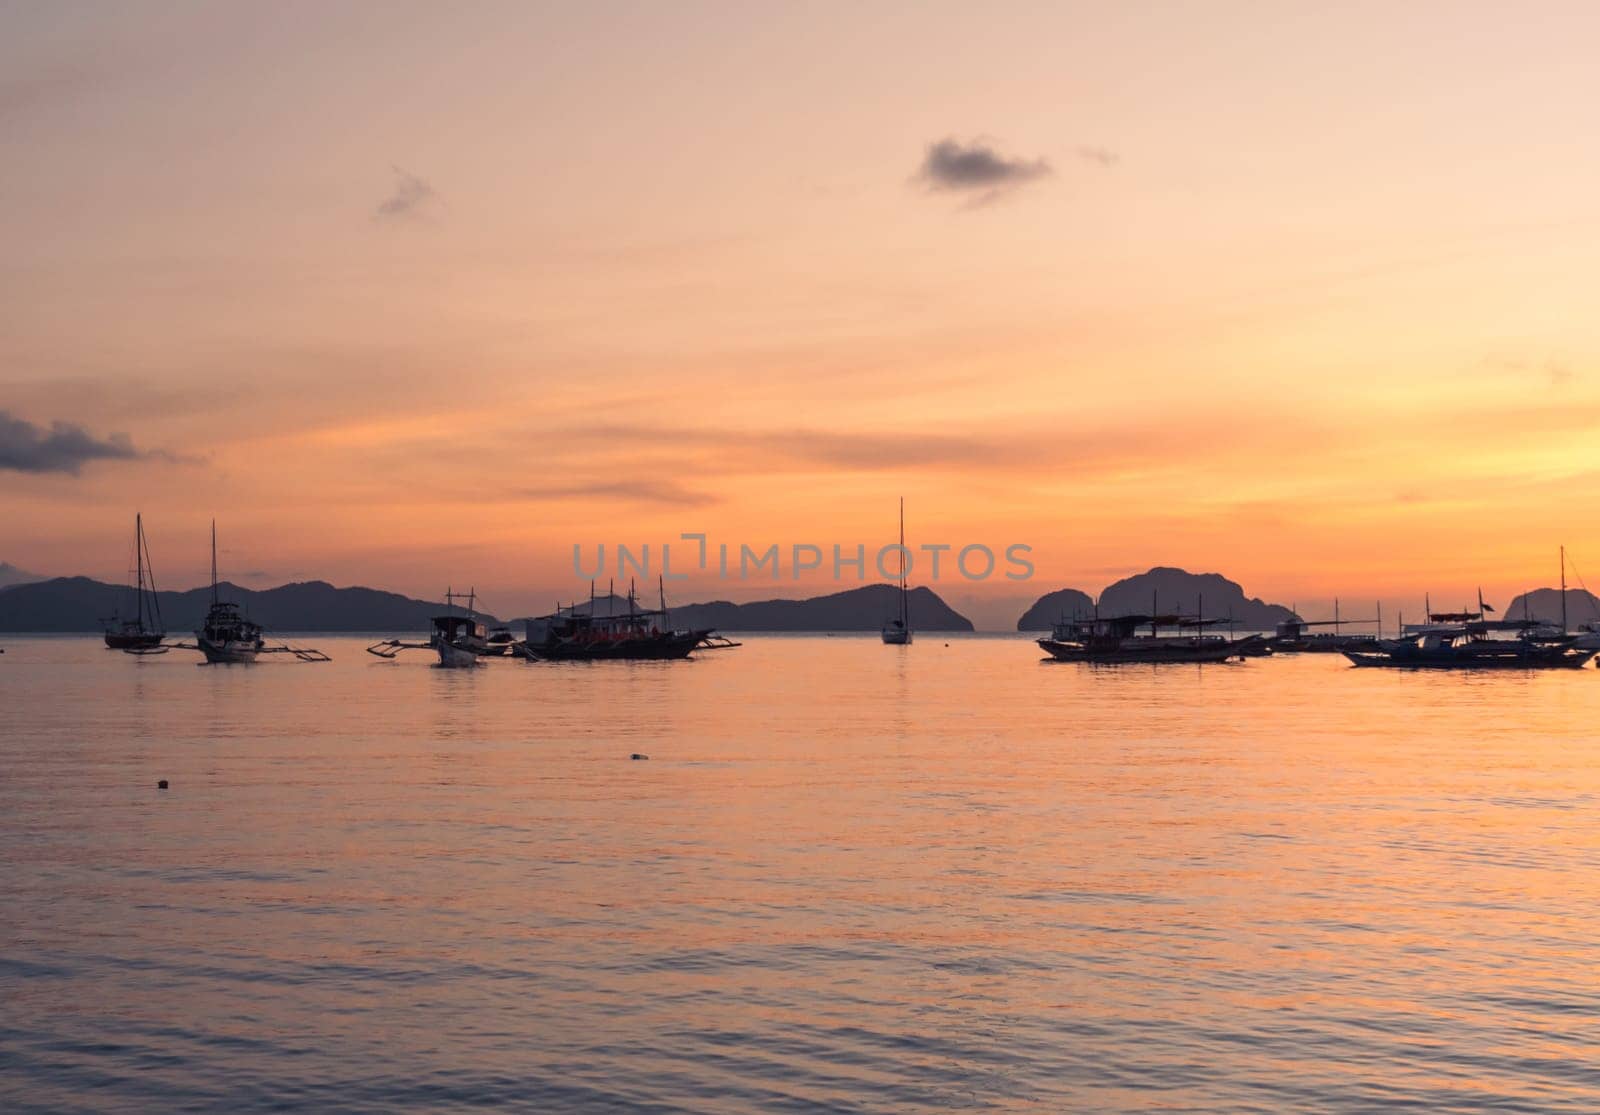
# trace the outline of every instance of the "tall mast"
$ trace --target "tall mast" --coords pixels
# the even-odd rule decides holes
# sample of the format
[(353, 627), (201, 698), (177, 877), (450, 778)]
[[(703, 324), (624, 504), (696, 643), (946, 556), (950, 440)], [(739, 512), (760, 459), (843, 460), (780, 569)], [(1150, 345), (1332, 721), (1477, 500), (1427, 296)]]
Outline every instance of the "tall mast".
[(1560, 549), (1560, 558), (1561, 566), (1560, 579), (1562, 634), (1566, 635), (1568, 628), (1567, 601), (1565, 574), (1565, 568), (1564, 545)]
[(901, 625), (904, 630), (908, 627), (908, 617), (906, 593), (906, 557), (904, 527), (904, 500), (902, 495), (899, 502), (899, 514), (900, 536), (899, 545), (901, 592)]
[(142, 515), (136, 512), (136, 614), (139, 627), (142, 633), (144, 626), (144, 576), (142, 534)]
[(215, 519), (211, 523), (211, 607), (217, 606), (218, 602), (216, 544)]

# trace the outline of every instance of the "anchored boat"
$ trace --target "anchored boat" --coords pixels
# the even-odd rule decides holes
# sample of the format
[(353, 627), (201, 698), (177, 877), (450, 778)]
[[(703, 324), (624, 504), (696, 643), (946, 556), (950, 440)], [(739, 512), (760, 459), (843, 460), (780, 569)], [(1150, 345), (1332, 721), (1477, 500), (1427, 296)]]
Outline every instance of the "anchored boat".
[(900, 564), (899, 587), (899, 615), (885, 621), (881, 630), (883, 644), (894, 645), (910, 645), (914, 639), (909, 625), (907, 586), (906, 575), (907, 569), (904, 527), (904, 501), (902, 496), (900, 503), (900, 528), (899, 551)]
[[(445, 597), (446, 613), (432, 617), (432, 631), (426, 643), (393, 639), (374, 644), (366, 648), (369, 654), (392, 660), (405, 650), (431, 650), (437, 653), (441, 668), (469, 668), (477, 666), (482, 657), (503, 652), (490, 650), (490, 635), (475, 611), (475, 588), (464, 594), (457, 594), (448, 588)], [(465, 600), (464, 613), (454, 612), (458, 602)]]
[(1356, 667), (1379, 667), (1449, 669), (1576, 669), (1584, 667), (1600, 650), (1600, 644), (1569, 633), (1566, 611), (1565, 548), (1561, 552), (1561, 621), (1559, 630), (1528, 616), (1521, 620), (1491, 620), (1485, 617), (1495, 609), (1484, 603), (1481, 588), (1478, 593), (1476, 612), (1468, 608), (1452, 613), (1432, 613), (1430, 599), (1426, 604), (1427, 624), (1402, 626), (1402, 638), (1382, 641), (1371, 651), (1346, 651), (1346, 656)]
[(147, 541), (142, 528), (142, 515), (136, 514), (135, 549), (135, 580), (133, 586), (135, 598), (135, 616), (131, 619), (122, 619), (114, 614), (108, 621), (104, 633), (105, 644), (109, 649), (149, 651), (159, 647), (166, 634), (160, 611), (153, 573), (148, 557)]
[[(1433, 630), (1399, 639), (1382, 641), (1371, 651), (1345, 651), (1346, 657), (1357, 667), (1441, 668), (1446, 669), (1581, 669), (1600, 651), (1600, 647), (1579, 647), (1577, 635), (1544, 635), (1520, 621), (1479, 621), (1455, 626), (1435, 626)], [(1497, 632), (1514, 632), (1514, 637), (1494, 637)]]
[[(1287, 653), (1338, 653), (1348, 650), (1374, 649), (1380, 636), (1373, 633), (1352, 633), (1341, 630), (1345, 625), (1374, 623), (1381, 627), (1381, 605), (1376, 620), (1350, 620), (1340, 618), (1339, 603), (1337, 597), (1334, 602), (1334, 617), (1330, 620), (1306, 621), (1296, 617), (1278, 624), (1271, 642), (1275, 651)], [(1331, 627), (1333, 631), (1314, 631), (1310, 629), (1320, 627)]]
[(332, 660), (319, 650), (282, 644), (270, 646), (265, 643), (263, 627), (243, 614), (237, 603), (221, 600), (217, 570), (215, 520), (211, 528), (211, 597), (207, 613), (201, 626), (195, 633), (196, 643), (163, 643), (158, 646), (128, 648), (127, 653), (138, 654), (164, 653), (171, 649), (199, 650), (208, 664), (252, 664), (263, 654), (286, 654), (306, 662), (324, 662)]
[[(1266, 643), (1259, 634), (1237, 639), (1207, 631), (1228, 621), (1170, 614), (1166, 615), (1129, 615), (1106, 618), (1096, 617), (1066, 621), (1054, 625), (1051, 637), (1037, 640), (1039, 646), (1055, 660), (1096, 664), (1175, 663), (1207, 663), (1251, 656)], [(1176, 629), (1174, 634), (1162, 634), (1162, 627)], [(1149, 627), (1149, 634), (1139, 634), (1142, 627)]]
[(531, 661), (666, 660), (686, 659), (697, 649), (731, 648), (739, 644), (715, 634), (714, 629), (673, 630), (662, 592), (661, 606), (657, 610), (640, 609), (634, 590), (630, 584), (626, 612), (614, 608), (614, 597), (609, 597), (607, 614), (599, 614), (592, 597), (587, 608), (574, 604), (558, 608), (554, 614), (527, 620), (527, 638), (512, 649), (518, 656)]

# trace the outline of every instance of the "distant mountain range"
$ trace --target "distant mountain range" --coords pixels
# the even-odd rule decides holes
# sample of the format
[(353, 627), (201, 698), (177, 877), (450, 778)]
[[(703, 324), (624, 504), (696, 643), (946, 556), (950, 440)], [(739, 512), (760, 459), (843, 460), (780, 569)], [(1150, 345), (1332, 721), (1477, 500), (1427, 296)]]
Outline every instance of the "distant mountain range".
[[(225, 582), (218, 586), (221, 598), (240, 604), (247, 614), (270, 631), (420, 631), (429, 628), (431, 617), (441, 612), (442, 604), (362, 587), (337, 588), (320, 580), (255, 591)], [(133, 590), (80, 576), (12, 586), (0, 592), (0, 632), (87, 632), (103, 629), (102, 619), (113, 614), (133, 615)], [(179, 592), (159, 592), (158, 601), (168, 632), (191, 632), (202, 622), (210, 600), (210, 586)], [(487, 623), (499, 622), (486, 615)]]
[[(778, 599), (742, 604), (725, 601), (670, 606), (670, 624), (677, 629), (713, 628), (719, 631), (838, 632), (880, 630), (885, 620), (898, 615), (898, 588), (892, 585), (878, 584), (807, 599)], [(908, 617), (913, 631), (971, 631), (975, 629), (969, 620), (949, 607), (938, 595), (926, 588), (915, 588), (907, 594)], [(592, 601), (583, 600), (576, 603), (575, 611), (603, 616), (625, 613), (630, 605), (625, 597), (601, 596)], [(648, 600), (639, 600), (635, 607), (652, 609), (656, 605)]]
[[(675, 628), (714, 628), (720, 631), (879, 631), (884, 621), (899, 614), (898, 586), (877, 584), (807, 599), (778, 599), (742, 604), (720, 601), (671, 608), (671, 621)], [(909, 591), (907, 600), (909, 624), (913, 631), (974, 631), (972, 622), (948, 606), (935, 592), (923, 586)]]
[[(1562, 618), (1561, 593), (1558, 588), (1541, 588), (1515, 597), (1499, 617), (1508, 620), (1522, 620), (1526, 617), (1546, 623), (1559, 624)], [(1600, 599), (1585, 590), (1568, 588), (1567, 593), (1567, 623), (1575, 629), (1579, 624), (1600, 622)]]
[[(400, 632), (426, 630), (443, 605), (362, 587), (340, 588), (315, 580), (256, 592), (227, 582), (218, 587), (223, 598), (240, 604), (250, 617), (272, 631), (355, 631)], [(898, 609), (897, 588), (883, 583), (804, 600), (772, 600), (746, 604), (719, 601), (671, 608), (671, 623), (678, 628), (710, 627), (725, 631), (874, 631)], [(91, 632), (103, 629), (103, 619), (116, 612), (131, 616), (135, 604), (130, 588), (73, 576), (0, 589), (0, 632)], [(908, 593), (908, 610), (913, 631), (972, 631), (974, 625), (926, 587)], [(202, 621), (210, 601), (209, 586), (181, 592), (160, 592), (158, 599), (167, 630), (176, 633), (194, 630)], [(628, 608), (626, 599), (613, 597), (595, 601), (597, 615)], [(484, 616), (485, 623), (499, 623), (493, 616)]]
[[(1296, 617), (1290, 608), (1246, 596), (1240, 585), (1216, 573), (1194, 574), (1178, 568), (1160, 567), (1117, 581), (1101, 592), (1097, 609), (1102, 616), (1177, 612), (1192, 615), (1203, 608), (1206, 618), (1232, 619), (1239, 628), (1269, 631), (1280, 622)], [(1093, 599), (1077, 589), (1061, 589), (1040, 597), (1018, 621), (1018, 631), (1049, 630), (1058, 619), (1090, 614), (1096, 609)]]

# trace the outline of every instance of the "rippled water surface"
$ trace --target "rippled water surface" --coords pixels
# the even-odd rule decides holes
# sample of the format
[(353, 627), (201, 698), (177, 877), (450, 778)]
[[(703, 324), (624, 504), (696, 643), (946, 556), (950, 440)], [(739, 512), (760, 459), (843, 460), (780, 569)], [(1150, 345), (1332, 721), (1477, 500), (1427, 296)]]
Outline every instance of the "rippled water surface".
[(1321, 655), (1206, 667), (1100, 668), (1042, 663), (1025, 640), (927, 637), (905, 649), (862, 638), (761, 637), (688, 663), (539, 666), (500, 661), (468, 673), (369, 659), (360, 639), (319, 638), (335, 662), (204, 668), (184, 653), (137, 661), (82, 639), (4, 638), (0, 684), (0, 1109), (519, 1109), (669, 1112), (990, 1110), (1600, 1110), (1600, 675), (1459, 676), (1355, 670)]

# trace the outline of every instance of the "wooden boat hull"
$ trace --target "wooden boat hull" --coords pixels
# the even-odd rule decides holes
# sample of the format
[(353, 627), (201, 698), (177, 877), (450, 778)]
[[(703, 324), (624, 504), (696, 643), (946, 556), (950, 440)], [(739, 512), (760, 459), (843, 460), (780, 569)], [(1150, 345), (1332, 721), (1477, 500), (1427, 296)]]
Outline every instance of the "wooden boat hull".
[(599, 642), (551, 641), (539, 644), (520, 644), (517, 651), (524, 657), (544, 661), (622, 661), (677, 660), (687, 658), (710, 632), (676, 632), (645, 637)]
[(884, 629), (881, 633), (882, 642), (887, 645), (910, 645), (913, 640), (913, 634), (909, 630), (891, 629)]
[(476, 649), (439, 641), (434, 644), (438, 654), (440, 668), (473, 668), (479, 664), (480, 654)]
[(236, 642), (232, 641), (218, 642), (207, 639), (202, 635), (197, 637), (197, 644), (208, 664), (250, 664), (255, 662), (261, 650), (260, 642)]
[(1354, 666), (1366, 668), (1440, 669), (1498, 669), (1521, 670), (1548, 669), (1582, 669), (1595, 655), (1597, 650), (1563, 647), (1500, 648), (1486, 651), (1480, 649), (1432, 651), (1411, 650), (1406, 648), (1366, 652), (1346, 651), (1345, 655)]
[(115, 632), (107, 631), (104, 635), (106, 648), (120, 650), (130, 650), (147, 649), (159, 646), (165, 637), (164, 633), (146, 632)]
[(1240, 640), (1219, 642), (1215, 644), (1193, 643), (1186, 640), (1153, 640), (1142, 645), (1099, 646), (1048, 639), (1038, 639), (1038, 645), (1057, 661), (1097, 664), (1152, 664), (1220, 662), (1249, 655), (1256, 646), (1264, 642), (1259, 635)]

